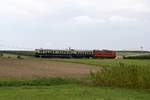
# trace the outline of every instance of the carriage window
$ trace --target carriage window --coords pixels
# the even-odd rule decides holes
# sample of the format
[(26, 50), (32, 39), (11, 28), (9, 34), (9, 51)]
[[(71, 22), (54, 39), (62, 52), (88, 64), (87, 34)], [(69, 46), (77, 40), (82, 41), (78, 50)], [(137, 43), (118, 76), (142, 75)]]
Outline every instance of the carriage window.
[(67, 54), (68, 54), (67, 50), (66, 53)]
[(41, 53), (42, 53), (41, 49), (40, 52)]
[(54, 51), (56, 55), (57, 52), (58, 51)]
[(61, 54), (61, 51), (58, 51), (58, 54)]

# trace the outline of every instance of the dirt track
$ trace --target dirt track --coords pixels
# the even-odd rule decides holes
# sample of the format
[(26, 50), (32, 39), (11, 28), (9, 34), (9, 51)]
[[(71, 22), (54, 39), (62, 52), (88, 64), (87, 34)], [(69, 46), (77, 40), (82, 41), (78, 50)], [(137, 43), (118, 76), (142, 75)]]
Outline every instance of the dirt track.
[(47, 61), (31, 60), (27, 60), (9, 59), (4, 59), (0, 58), (0, 77), (10, 77), (23, 78), (40, 77), (57, 76), (77, 76), (89, 74), (90, 71), (95, 71), (99, 70), (99, 68), (95, 66), (87, 65), (83, 64), (67, 63), (63, 62)]

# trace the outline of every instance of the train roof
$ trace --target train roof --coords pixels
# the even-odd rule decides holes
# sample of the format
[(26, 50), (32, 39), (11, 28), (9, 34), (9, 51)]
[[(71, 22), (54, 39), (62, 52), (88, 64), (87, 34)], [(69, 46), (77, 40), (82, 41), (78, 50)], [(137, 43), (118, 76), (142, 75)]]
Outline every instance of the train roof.
[(93, 49), (95, 50), (85, 50), (81, 49), (83, 50), (79, 49), (35, 49), (35, 51), (40, 50), (49, 51), (47, 50), (60, 51), (82, 51), (80, 52), (85, 51), (99, 51), (112, 52), (114, 50), (108, 50), (104, 49), (100, 50)]

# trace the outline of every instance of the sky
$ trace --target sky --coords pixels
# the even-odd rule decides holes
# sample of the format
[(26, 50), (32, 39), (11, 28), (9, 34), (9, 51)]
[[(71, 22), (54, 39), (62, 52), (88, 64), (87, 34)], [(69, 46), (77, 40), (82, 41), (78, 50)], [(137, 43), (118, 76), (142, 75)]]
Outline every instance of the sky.
[(150, 5), (150, 0), (0, 0), (0, 48), (1, 50), (5, 49), (32, 50), (39, 48), (52, 49), (65, 49), (69, 47), (76, 49), (96, 49), (129, 50), (140, 50), (141, 45), (145, 50), (150, 50)]

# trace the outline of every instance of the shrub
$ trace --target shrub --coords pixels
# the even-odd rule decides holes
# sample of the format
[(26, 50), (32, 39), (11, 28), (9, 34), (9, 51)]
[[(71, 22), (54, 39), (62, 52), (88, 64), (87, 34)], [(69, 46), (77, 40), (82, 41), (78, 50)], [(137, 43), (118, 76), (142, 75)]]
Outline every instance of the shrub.
[(3, 55), (3, 53), (0, 53), (0, 57), (4, 56)]
[(127, 56), (123, 58), (127, 59), (150, 59), (150, 55), (139, 55), (135, 56)]
[(119, 66), (111, 67), (103, 67), (103, 69), (95, 73), (91, 73), (91, 78), (93, 82), (95, 85), (106, 86), (118, 87), (135, 88), (141, 88), (150, 89), (150, 67), (148, 66), (143, 66), (131, 65), (120, 63)]
[(16, 57), (19, 59), (24, 59), (19, 55)]
[(38, 78), (27, 80), (23, 79), (25, 80), (21, 79), (23, 80), (19, 79), (21, 80), (14, 79), (0, 80), (0, 86), (50, 86), (55, 85), (70, 84), (75, 83), (76, 80), (68, 79), (57, 77), (51, 77), (49, 78)]

